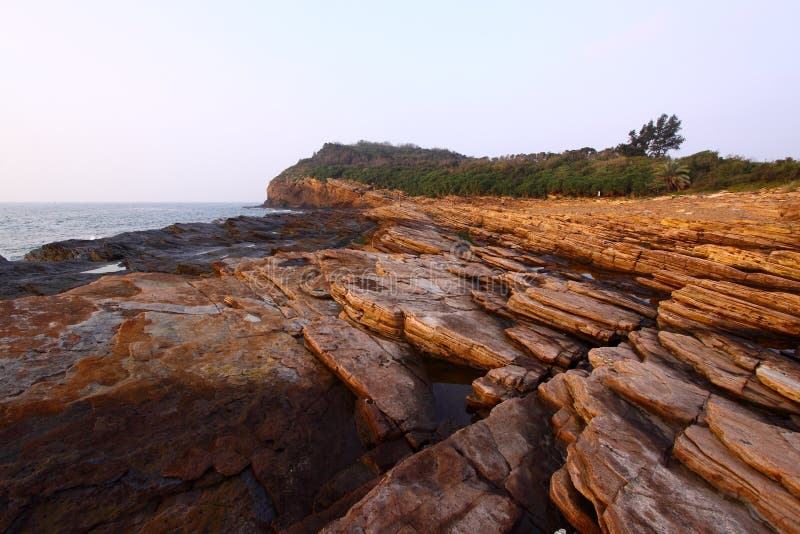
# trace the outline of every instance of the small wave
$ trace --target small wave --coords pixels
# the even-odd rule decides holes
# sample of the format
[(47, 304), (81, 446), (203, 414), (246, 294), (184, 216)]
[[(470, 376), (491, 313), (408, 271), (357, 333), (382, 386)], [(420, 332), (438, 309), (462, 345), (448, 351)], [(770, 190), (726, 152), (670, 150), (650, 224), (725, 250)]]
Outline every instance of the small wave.
[(117, 272), (126, 270), (125, 264), (120, 263), (115, 264), (110, 264), (91, 270), (83, 271), (82, 274), (104, 274)]

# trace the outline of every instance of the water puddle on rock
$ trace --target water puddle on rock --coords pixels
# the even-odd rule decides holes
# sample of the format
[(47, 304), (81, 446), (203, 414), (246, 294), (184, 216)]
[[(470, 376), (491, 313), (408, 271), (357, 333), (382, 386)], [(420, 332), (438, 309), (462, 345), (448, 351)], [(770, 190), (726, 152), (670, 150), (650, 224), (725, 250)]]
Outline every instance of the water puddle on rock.
[[(550, 480), (552, 475), (564, 462), (564, 457), (555, 442), (553, 429), (550, 422), (550, 411), (536, 398), (535, 404), (528, 407), (530, 417), (541, 431), (536, 435), (530, 436), (532, 448), (524, 461), (528, 464), (528, 469), (522, 469), (525, 474), (525, 499), (529, 506), (526, 516), (518, 526), (519, 532), (539, 532), (544, 533), (557, 532), (563, 528), (567, 532), (573, 532), (562, 515), (549, 496)], [(468, 407), (466, 397), (472, 392), (471, 381), (484, 375), (486, 371), (478, 370), (427, 357), (423, 361), (433, 386), (437, 422), (448, 430), (447, 434), (475, 422), (481, 418), (477, 412)]]
[(476, 412), (467, 405), (466, 397), (472, 393), (471, 382), (487, 372), (431, 358), (423, 358), (424, 363), (428, 376), (432, 383), (435, 402), (435, 409), (437, 422), (442, 423), (449, 420), (459, 427), (467, 426), (478, 419)]

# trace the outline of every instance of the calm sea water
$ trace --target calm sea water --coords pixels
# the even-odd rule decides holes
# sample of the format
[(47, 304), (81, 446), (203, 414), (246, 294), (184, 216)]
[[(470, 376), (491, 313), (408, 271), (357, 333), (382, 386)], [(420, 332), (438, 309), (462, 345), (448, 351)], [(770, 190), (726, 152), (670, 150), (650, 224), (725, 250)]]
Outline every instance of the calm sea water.
[(242, 203), (22, 203), (0, 203), (0, 254), (10, 260), (22, 259), (25, 253), (46, 243), (70, 239), (93, 239), (112, 236), (123, 232), (161, 228), (177, 222), (210, 222), (240, 215), (260, 216), (285, 210), (246, 207)]

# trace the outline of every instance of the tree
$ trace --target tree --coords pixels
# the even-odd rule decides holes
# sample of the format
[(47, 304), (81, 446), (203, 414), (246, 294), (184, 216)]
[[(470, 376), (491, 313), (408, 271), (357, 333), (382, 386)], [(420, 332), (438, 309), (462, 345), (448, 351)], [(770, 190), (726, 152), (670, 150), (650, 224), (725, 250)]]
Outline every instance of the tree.
[(667, 189), (673, 191), (685, 189), (691, 184), (690, 169), (676, 160), (667, 160), (657, 166), (655, 174), (656, 184), (666, 186)]
[(636, 130), (630, 130), (628, 143), (618, 145), (617, 150), (628, 156), (642, 156), (647, 155), (658, 158), (664, 157), (668, 151), (678, 149), (685, 139), (677, 133), (681, 130), (681, 120), (675, 115), (669, 116), (662, 114), (655, 122), (652, 120), (642, 126), (637, 134)]

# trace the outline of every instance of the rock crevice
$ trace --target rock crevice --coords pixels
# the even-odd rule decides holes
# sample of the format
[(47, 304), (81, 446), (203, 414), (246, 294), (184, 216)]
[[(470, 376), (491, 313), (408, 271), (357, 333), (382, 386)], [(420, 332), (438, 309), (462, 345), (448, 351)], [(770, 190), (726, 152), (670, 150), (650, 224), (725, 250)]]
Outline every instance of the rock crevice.
[[(205, 233), (191, 226), (155, 234), (110, 238), (101, 243), (68, 242), (44, 248), (23, 265), (0, 261), (2, 270), (64, 264), (38, 273), (68, 272), (70, 263), (124, 258), (131, 272), (98, 277), (26, 285), (18, 271), (0, 305), (0, 529), (13, 531), (118, 530), (166, 531), (176, 529), (308, 532), (552, 531), (571, 527), (583, 533), (644, 531), (799, 532), (800, 513), (800, 226), (790, 217), (779, 217), (781, 206), (796, 203), (800, 193), (781, 190), (637, 200), (420, 199), (344, 181), (308, 179), (270, 184), (270, 200), (274, 205), (336, 208), (313, 213), (283, 215), (270, 222), (235, 221), (211, 232), (221, 248), (189, 262)], [(428, 374), (430, 359), (474, 368), (472, 385)], [(460, 417), (438, 413), (448, 401)]]

